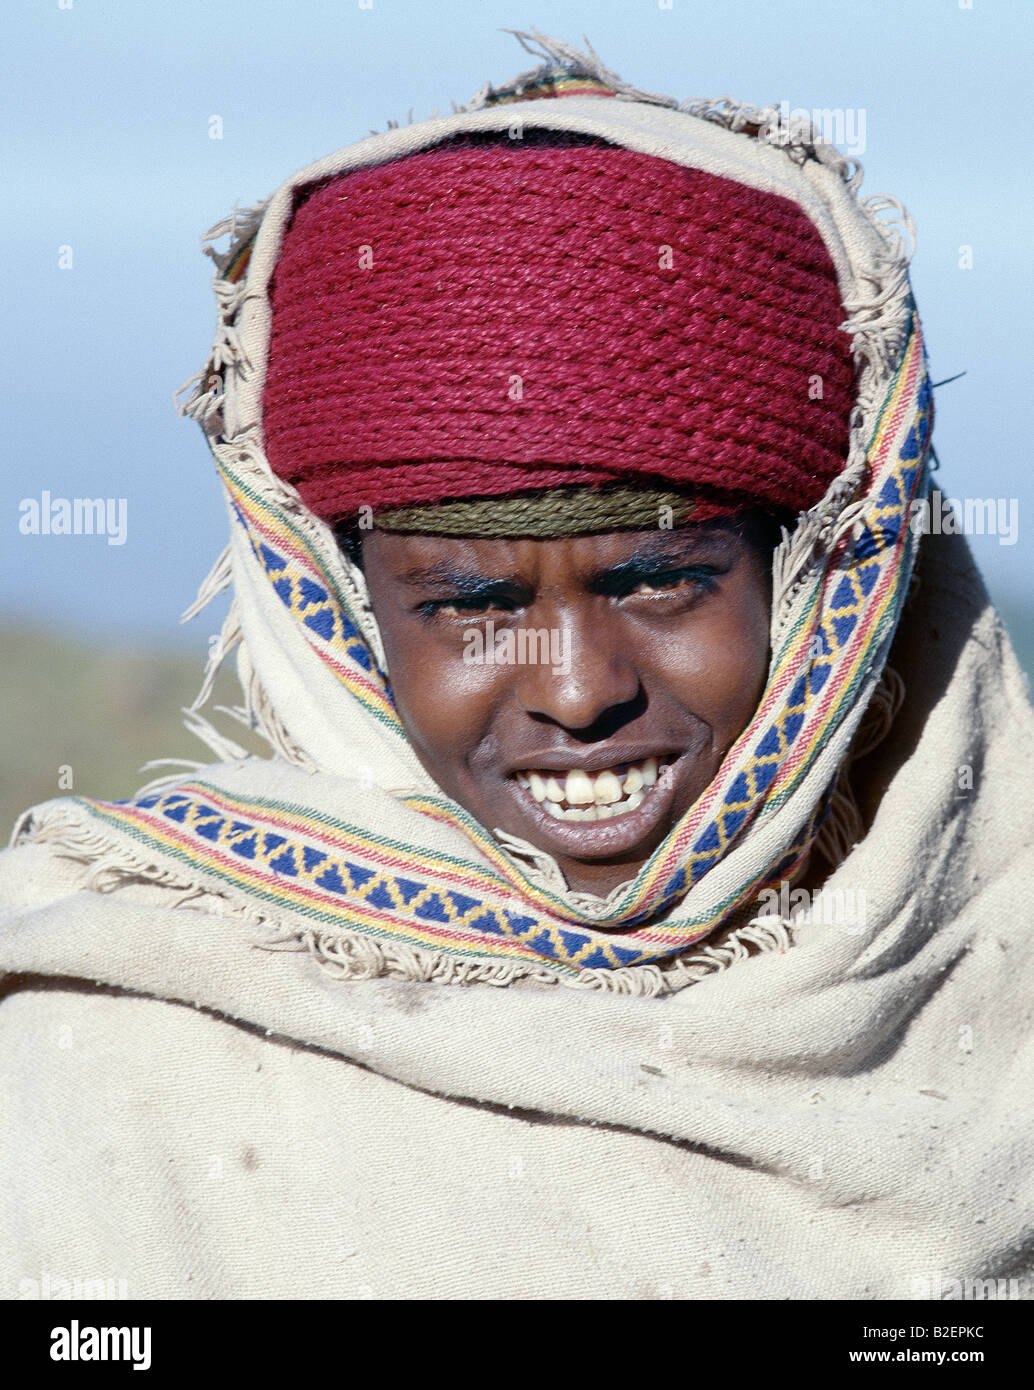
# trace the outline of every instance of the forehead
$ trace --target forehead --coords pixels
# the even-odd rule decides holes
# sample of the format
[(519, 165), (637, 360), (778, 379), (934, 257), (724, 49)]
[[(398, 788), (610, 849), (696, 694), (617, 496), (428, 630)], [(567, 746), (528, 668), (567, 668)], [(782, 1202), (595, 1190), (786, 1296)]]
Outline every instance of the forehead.
[(400, 583), (415, 584), (446, 580), (453, 572), (543, 580), (563, 578), (574, 581), (634, 560), (679, 564), (704, 555), (717, 560), (734, 558), (746, 545), (735, 528), (727, 524), (687, 525), (674, 530), (615, 531), (559, 538), (485, 538), (414, 535), (375, 531), (364, 536), (363, 556)]

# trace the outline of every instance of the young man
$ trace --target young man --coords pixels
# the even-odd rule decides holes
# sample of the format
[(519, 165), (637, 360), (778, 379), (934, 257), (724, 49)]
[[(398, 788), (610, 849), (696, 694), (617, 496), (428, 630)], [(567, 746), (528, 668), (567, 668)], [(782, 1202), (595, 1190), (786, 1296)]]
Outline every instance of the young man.
[(1022, 770), (1034, 727), (1013, 655), (958, 537), (919, 537), (932, 400), (903, 244), (856, 195), (858, 174), (807, 130), (784, 137), (756, 108), (677, 104), (631, 89), (590, 59), (545, 40), (546, 62), (456, 114), (359, 142), (302, 171), (231, 231), (217, 270), (217, 343), (187, 408), (203, 424), (231, 504), (231, 547), (202, 593), (235, 589), (218, 659), (237, 646), (246, 722), (269, 738), (271, 758), (251, 758), (209, 727), (219, 763), (116, 803), (65, 799), (28, 812), (2, 868), (4, 1000), (3, 1269), (8, 1285), (65, 1267), (126, 1278), (131, 1296), (933, 1298), (963, 1279), (1025, 1277), (1030, 1119), (1015, 1102), (1030, 1055), (1025, 897), (1032, 813)]

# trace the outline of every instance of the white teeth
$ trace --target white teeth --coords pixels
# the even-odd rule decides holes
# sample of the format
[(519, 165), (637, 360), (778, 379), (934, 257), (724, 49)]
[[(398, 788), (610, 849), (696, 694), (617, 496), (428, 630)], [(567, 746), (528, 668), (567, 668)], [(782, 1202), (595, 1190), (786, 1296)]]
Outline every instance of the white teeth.
[(566, 799), (569, 806), (582, 806), (594, 804), (595, 800), (592, 782), (586, 772), (580, 769), (575, 769), (568, 772), (565, 785)]
[(624, 780), (623, 787), (623, 792), (627, 795), (640, 790), (644, 786), (642, 774), (638, 767), (633, 766), (629, 770)]
[(555, 777), (549, 777), (545, 784), (546, 796), (550, 802), (559, 803), (563, 802), (565, 798), (564, 790)]
[(609, 768), (593, 776), (582, 769), (573, 769), (565, 773), (545, 774), (531, 770), (517, 774), (516, 781), (527, 790), (546, 813), (558, 819), (575, 822), (605, 820), (634, 811), (669, 770), (673, 762), (650, 757), (635, 765), (624, 764), (624, 773)]
[(622, 796), (622, 786), (614, 772), (608, 770), (601, 773), (596, 777), (594, 788), (594, 799), (597, 806), (608, 806), (620, 800)]
[(555, 812), (557, 818), (570, 822), (579, 822), (594, 821), (600, 818), (599, 811), (607, 809), (592, 806), (581, 808), (576, 807), (564, 810), (558, 808)]

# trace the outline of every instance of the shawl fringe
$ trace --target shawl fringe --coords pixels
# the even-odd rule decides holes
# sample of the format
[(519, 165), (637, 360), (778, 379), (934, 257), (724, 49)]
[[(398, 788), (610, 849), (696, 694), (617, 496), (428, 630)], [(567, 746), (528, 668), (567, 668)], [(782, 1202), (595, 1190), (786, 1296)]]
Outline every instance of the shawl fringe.
[(169, 892), (169, 908), (186, 908), (252, 925), (258, 930), (250, 945), (266, 951), (307, 951), (322, 970), (337, 980), (365, 980), (384, 976), (407, 981), (452, 984), (482, 983), (504, 987), (520, 982), (531, 985), (611, 992), (628, 996), (655, 997), (673, 993), (758, 954), (789, 949), (792, 944), (790, 921), (767, 913), (727, 932), (719, 943), (693, 947), (663, 966), (653, 964), (611, 969), (584, 969), (576, 975), (563, 974), (531, 961), (502, 962), (468, 959), (340, 929), (293, 926), (272, 914), (256, 911), (251, 901), (238, 903), (234, 896), (139, 855), (121, 843), (90, 828), (71, 811), (66, 801), (27, 810), (15, 825), (10, 846), (33, 844), (49, 846), (56, 856), (85, 866), (80, 891), (108, 894), (139, 883)]

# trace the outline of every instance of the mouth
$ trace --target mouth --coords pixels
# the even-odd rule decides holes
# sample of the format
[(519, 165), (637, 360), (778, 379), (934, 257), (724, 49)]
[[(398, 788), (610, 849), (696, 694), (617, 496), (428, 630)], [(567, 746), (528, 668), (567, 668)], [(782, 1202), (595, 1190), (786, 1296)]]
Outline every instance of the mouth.
[(672, 808), (681, 755), (672, 753), (614, 765), (595, 773), (577, 767), (567, 770), (525, 769), (514, 774), (518, 796), (527, 815), (537, 823), (542, 838), (568, 854), (609, 858), (629, 851), (654, 832)]

